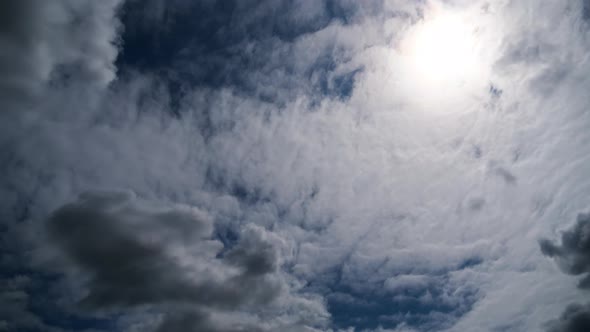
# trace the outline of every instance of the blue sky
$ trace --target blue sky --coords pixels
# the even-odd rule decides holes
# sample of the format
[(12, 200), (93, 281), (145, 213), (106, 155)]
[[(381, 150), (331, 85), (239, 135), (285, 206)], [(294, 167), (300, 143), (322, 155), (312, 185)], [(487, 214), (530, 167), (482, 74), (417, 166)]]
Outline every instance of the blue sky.
[(266, 0), (103, 0), (8, 0), (0, 5), (0, 275), (0, 331), (332, 331), (528, 331), (569, 332), (590, 330), (588, 295), (590, 264), (588, 157), (590, 153), (588, 77), (590, 72), (588, 2), (581, 0), (554, 1)]

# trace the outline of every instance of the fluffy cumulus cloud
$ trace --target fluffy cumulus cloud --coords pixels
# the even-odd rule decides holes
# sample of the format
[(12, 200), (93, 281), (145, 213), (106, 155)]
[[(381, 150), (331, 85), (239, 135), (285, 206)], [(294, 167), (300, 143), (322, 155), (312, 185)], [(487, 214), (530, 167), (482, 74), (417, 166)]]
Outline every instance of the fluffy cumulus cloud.
[(586, 88), (590, 82), (588, 2), (580, 0), (555, 1), (257, 0), (146, 0), (5, 0), (0, 7), (0, 331), (537, 331), (583, 331), (588, 324), (588, 215), (582, 213), (572, 228), (567, 221), (579, 211), (588, 211), (589, 99)]
[[(213, 240), (213, 224), (211, 218), (199, 209), (183, 206), (160, 208), (140, 202), (129, 193), (119, 192), (95, 192), (82, 194), (78, 201), (65, 205), (53, 213), (47, 222), (48, 232), (65, 259), (83, 275), (77, 276), (85, 279), (85, 293), (78, 303), (82, 307), (93, 309), (126, 308), (154, 305), (164, 306), (169, 311), (159, 329), (164, 331), (175, 330), (268, 330), (252, 323), (250, 327), (224, 327), (211, 318), (208, 311), (225, 313), (244, 308), (244, 316), (247, 311), (261, 314), (264, 308), (273, 305), (274, 311), (305, 306), (307, 300), (289, 293), (289, 284), (285, 277), (278, 272), (278, 252), (283, 239), (257, 226), (246, 226), (238, 236), (237, 242), (228, 247), (218, 240)], [(193, 311), (183, 307), (194, 307)]]

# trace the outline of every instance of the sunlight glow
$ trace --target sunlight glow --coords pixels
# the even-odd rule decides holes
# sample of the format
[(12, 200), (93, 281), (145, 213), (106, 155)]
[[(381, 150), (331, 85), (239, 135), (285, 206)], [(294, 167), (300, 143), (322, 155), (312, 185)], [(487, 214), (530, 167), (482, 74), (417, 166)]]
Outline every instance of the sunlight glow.
[(441, 7), (430, 7), (424, 18), (409, 28), (401, 42), (399, 51), (404, 63), (403, 75), (405, 76), (405, 94), (417, 103), (431, 105), (438, 108), (439, 105), (450, 103), (454, 104), (465, 101), (465, 98), (481, 88), (481, 84), (485, 81), (487, 67), (484, 60), (481, 56), (481, 49), (478, 43), (477, 25), (472, 21), (473, 16)]
[(442, 84), (446, 81), (460, 79), (469, 74), (476, 64), (473, 35), (467, 25), (459, 18), (449, 14), (442, 14), (429, 21), (425, 21), (417, 27), (412, 38), (410, 49), (411, 55), (420, 73), (428, 79), (437, 81)]

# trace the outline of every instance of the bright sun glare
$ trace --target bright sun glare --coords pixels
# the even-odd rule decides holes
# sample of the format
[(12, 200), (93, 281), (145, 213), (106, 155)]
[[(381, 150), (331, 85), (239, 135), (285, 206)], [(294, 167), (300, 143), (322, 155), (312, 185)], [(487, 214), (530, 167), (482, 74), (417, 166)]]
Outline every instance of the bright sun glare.
[(428, 84), (461, 85), (474, 78), (478, 73), (478, 60), (477, 56), (474, 29), (460, 15), (439, 9), (431, 12), (429, 16), (412, 27), (405, 39), (403, 44), (404, 52), (410, 59), (410, 64), (415, 74), (419, 76), (420, 82)]
[(414, 103), (428, 110), (434, 110), (445, 113), (452, 112), (462, 112), (471, 98), (479, 95), (485, 86), (489, 72), (487, 57), (483, 57), (481, 45), (485, 37), (482, 29), (478, 30), (480, 24), (474, 12), (443, 7), (432, 2), (422, 19), (407, 30), (402, 40), (398, 51), (400, 63), (397, 89), (409, 102)]

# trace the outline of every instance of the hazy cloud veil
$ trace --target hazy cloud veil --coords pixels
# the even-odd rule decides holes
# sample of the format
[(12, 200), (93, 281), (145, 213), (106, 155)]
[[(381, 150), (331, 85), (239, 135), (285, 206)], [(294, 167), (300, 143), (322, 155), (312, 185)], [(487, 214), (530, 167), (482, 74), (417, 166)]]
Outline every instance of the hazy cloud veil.
[[(590, 155), (589, 6), (586, 0), (549, 1), (271, 0), (53, 0), (4, 0), (0, 6), (0, 331), (590, 331), (590, 217), (588, 167)], [(436, 73), (417, 70), (408, 54), (408, 38), (438, 10), (463, 15), (475, 40), (472, 51), (479, 60), (476, 70), (451, 84), (438, 84)]]

